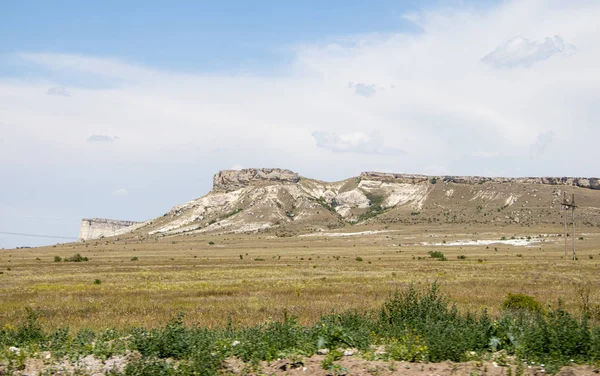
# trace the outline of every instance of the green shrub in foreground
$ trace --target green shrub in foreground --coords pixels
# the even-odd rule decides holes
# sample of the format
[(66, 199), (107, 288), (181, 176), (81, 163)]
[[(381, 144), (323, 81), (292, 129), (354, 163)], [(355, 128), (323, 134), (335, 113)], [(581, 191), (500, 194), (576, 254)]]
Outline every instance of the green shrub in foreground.
[[(38, 351), (50, 351), (55, 359), (67, 357), (73, 361), (89, 354), (103, 359), (135, 349), (141, 354), (141, 359), (128, 363), (124, 375), (216, 375), (227, 357), (236, 357), (255, 366), (261, 361), (312, 355), (320, 348), (329, 348), (331, 354), (339, 348), (357, 348), (366, 353), (371, 352), (373, 346), (385, 346), (388, 359), (411, 361), (465, 361), (472, 357), (471, 352), (481, 354), (502, 350), (521, 359), (544, 363), (555, 370), (561, 365), (576, 362), (600, 362), (600, 326), (591, 327), (586, 317), (575, 317), (563, 309), (561, 305), (547, 311), (509, 307), (498, 317), (490, 318), (485, 311), (477, 315), (461, 313), (440, 291), (435, 282), (427, 291), (420, 291), (413, 287), (397, 292), (386, 300), (378, 313), (362, 313), (354, 311), (328, 314), (312, 326), (299, 325), (293, 317), (286, 317), (281, 321), (272, 321), (252, 327), (228, 327), (214, 329), (185, 325), (182, 314), (173, 317), (165, 326), (151, 329), (137, 328), (125, 331), (106, 330), (97, 332), (85, 328), (73, 334), (67, 327), (46, 333), (38, 323), (39, 312), (27, 310), (27, 317), (17, 326), (5, 325), (0, 327), (0, 350), (16, 345), (26, 353)], [(333, 373), (341, 373), (332, 354), (323, 366)], [(4, 353), (0, 351), (0, 362), (16, 364), (14, 359), (2, 359)], [(510, 302), (532, 302), (520, 297)]]

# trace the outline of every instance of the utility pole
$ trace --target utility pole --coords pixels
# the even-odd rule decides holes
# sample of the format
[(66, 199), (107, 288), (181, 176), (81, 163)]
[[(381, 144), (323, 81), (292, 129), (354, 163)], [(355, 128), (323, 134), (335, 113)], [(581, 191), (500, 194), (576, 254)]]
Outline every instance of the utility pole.
[(565, 250), (565, 260), (567, 260), (568, 256), (568, 241), (567, 237), (568, 233), (567, 224), (567, 216), (568, 212), (566, 212), (567, 208), (567, 203), (566, 192), (563, 192), (563, 198), (562, 209), (565, 210), (563, 217), (564, 221), (564, 230)]
[(567, 222), (568, 214), (568, 210), (571, 210), (572, 214), (572, 222), (573, 230), (572, 234), (573, 240), (573, 260), (577, 259), (576, 258), (575, 241), (576, 241), (575, 236), (575, 211), (576, 207), (575, 200), (575, 196), (573, 193), (570, 203), (567, 199), (567, 195), (566, 192), (563, 192), (563, 198), (562, 207), (565, 211), (564, 217), (565, 235), (565, 259), (568, 259), (568, 226)]
[(576, 243), (575, 224), (575, 210), (576, 206), (575, 201), (575, 196), (573, 192), (572, 197), (571, 204), (572, 216), (572, 220), (573, 232), (572, 236), (573, 244), (573, 260), (576, 260), (576, 251), (575, 247)]

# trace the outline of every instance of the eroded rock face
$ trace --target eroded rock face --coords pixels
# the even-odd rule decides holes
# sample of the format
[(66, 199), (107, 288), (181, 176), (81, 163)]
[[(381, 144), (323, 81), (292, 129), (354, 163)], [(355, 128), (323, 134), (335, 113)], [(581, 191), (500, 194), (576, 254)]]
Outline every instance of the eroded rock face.
[(409, 174), (383, 173), (378, 172), (363, 172), (360, 176), (360, 180), (391, 182), (409, 184), (416, 184), (434, 180), (442, 182), (449, 182), (461, 184), (481, 184), (489, 182), (496, 183), (517, 183), (572, 186), (600, 190), (600, 179), (596, 178), (566, 177), (535, 177), (513, 178), (498, 178), (475, 176), (432, 176)]
[(119, 235), (127, 231), (127, 229), (139, 223), (140, 222), (95, 218), (91, 219), (82, 219), (80, 226), (79, 240), (89, 240), (112, 236)]
[(260, 169), (224, 170), (223, 170), (213, 176), (213, 190), (222, 191), (233, 191), (245, 187), (254, 183), (265, 182), (297, 183), (300, 179), (298, 174), (290, 170), (275, 168), (262, 168)]

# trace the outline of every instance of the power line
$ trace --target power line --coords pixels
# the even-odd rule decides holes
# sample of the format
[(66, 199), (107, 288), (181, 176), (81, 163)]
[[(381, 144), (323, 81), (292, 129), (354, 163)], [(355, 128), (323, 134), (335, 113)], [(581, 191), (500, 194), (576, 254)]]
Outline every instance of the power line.
[(48, 238), (61, 239), (76, 240), (79, 239), (75, 237), (63, 236), (56, 236), (50, 235), (34, 234), (22, 233), (8, 232), (4, 232), (0, 231), (0, 234), (5, 235), (23, 236), (28, 237), (35, 237)]

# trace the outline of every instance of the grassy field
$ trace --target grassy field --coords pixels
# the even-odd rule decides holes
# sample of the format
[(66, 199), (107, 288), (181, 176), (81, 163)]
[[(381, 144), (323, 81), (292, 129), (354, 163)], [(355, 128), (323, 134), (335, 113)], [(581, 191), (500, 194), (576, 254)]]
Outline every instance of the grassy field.
[[(522, 293), (534, 296), (543, 304), (555, 305), (560, 297), (568, 310), (578, 314), (582, 296), (597, 304), (600, 297), (600, 233), (585, 233), (577, 241), (578, 261), (564, 261), (564, 237), (546, 236), (530, 247), (501, 244), (470, 246), (424, 245), (420, 243), (449, 243), (455, 240), (480, 240), (522, 238), (561, 233), (560, 227), (541, 227), (533, 229), (521, 227), (477, 228), (461, 226), (418, 226), (379, 228), (352, 226), (340, 231), (386, 231), (368, 235), (336, 237), (331, 236), (278, 238), (270, 234), (244, 234), (166, 238), (142, 243), (129, 239), (107, 239), (32, 249), (0, 250), (0, 325), (17, 323), (25, 317), (25, 307), (33, 308), (40, 313), (40, 321), (46, 328), (124, 328), (135, 326), (158, 327), (180, 311), (186, 312), (185, 321), (211, 327), (226, 324), (254, 325), (271, 319), (280, 320), (287, 314), (297, 316), (300, 323), (311, 324), (328, 312), (355, 309), (363, 312), (378, 308), (393, 291), (411, 284), (426, 286), (437, 280), (442, 291), (466, 311), (479, 312), (486, 307), (492, 315), (498, 313), (507, 293)], [(88, 257), (90, 261), (76, 262), (55, 261), (55, 257), (68, 258), (76, 254)], [(443, 252), (447, 262), (430, 257), (429, 251)]]

